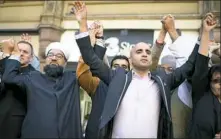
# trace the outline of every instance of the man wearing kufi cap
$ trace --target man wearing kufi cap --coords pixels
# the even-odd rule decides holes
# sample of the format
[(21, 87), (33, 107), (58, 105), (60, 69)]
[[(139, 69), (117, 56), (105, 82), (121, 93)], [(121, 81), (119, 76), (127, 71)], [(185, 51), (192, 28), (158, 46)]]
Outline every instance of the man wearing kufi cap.
[(67, 61), (69, 57), (69, 53), (61, 43), (57, 42), (53, 42), (48, 45), (45, 52), (46, 58), (46, 64), (43, 69), (44, 75), (38, 71), (34, 71), (22, 76), (20, 75), (18, 70), (20, 66), (20, 62), (19, 51), (15, 44), (13, 52), (9, 58), (6, 65), (5, 72), (2, 79), (5, 83), (16, 84), (20, 87), (25, 89), (27, 94), (27, 113), (22, 126), (21, 137), (24, 138), (82, 138), (81, 118), (80, 107), (80, 98), (79, 87), (77, 82), (75, 73), (70, 71), (64, 71)]
[(172, 71), (176, 69), (176, 60), (174, 56), (171, 55), (167, 55), (161, 58), (161, 68), (164, 68), (166, 73), (167, 73), (167, 74), (172, 72)]

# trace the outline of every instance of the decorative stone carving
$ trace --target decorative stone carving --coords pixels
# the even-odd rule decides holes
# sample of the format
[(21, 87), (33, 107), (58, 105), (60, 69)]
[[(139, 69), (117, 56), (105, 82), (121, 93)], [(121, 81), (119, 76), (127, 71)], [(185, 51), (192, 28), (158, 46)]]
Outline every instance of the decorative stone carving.
[(55, 10), (56, 6), (56, 1), (45, 1), (44, 9), (43, 14), (53, 14)]
[(64, 4), (63, 6), (64, 1), (45, 1), (44, 10), (42, 11), (44, 11), (41, 16), (41, 22), (39, 25), (39, 45), (40, 43), (39, 50), (39, 56), (42, 62), (44, 61), (45, 57), (45, 49), (48, 45), (49, 43), (57, 41), (59, 42), (62, 34), (63, 30), (61, 27), (62, 18), (63, 8)]

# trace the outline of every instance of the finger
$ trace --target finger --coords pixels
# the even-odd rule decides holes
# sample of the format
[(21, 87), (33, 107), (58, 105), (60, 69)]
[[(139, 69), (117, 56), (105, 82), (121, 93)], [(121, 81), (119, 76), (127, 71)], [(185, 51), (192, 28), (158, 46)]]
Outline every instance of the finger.
[(167, 15), (163, 16), (162, 20), (165, 20), (167, 16), (165, 16)]
[(216, 24), (215, 24), (210, 27), (214, 28), (218, 25)]
[(163, 20), (160, 21), (162, 22), (160, 23), (165, 24), (165, 21)]
[(79, 11), (80, 9), (80, 5), (79, 1), (76, 1), (75, 3), (75, 7), (76, 11)]
[(29, 36), (29, 42), (31, 42), (31, 36)]
[(171, 14), (168, 15), (168, 16), (173, 19), (174, 19), (174, 16)]
[(208, 13), (203, 17), (205, 18), (210, 17), (208, 16), (213, 17), (213, 14), (212, 13)]
[(209, 16), (207, 18), (211, 23), (213, 21), (213, 17)]
[(81, 8), (84, 9), (86, 8), (86, 6), (85, 2), (82, 2)]
[(83, 9), (84, 7), (84, 2), (80, 1), (79, 4), (80, 8)]

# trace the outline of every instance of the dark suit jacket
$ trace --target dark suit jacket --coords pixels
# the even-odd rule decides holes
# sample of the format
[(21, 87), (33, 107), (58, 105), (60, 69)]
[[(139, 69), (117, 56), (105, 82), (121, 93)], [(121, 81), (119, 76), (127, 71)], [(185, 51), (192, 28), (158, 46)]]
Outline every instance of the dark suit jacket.
[[(78, 45), (84, 61), (89, 65), (93, 74), (98, 77), (105, 82), (108, 86), (107, 96), (105, 100), (103, 111), (99, 123), (99, 129), (100, 129), (99, 133), (100, 137), (105, 138), (110, 137), (112, 133), (113, 121), (116, 113), (118, 109), (124, 95), (132, 79), (132, 71), (125, 75), (125, 70), (121, 69), (113, 71), (106, 66), (95, 54), (92, 49), (90, 45), (90, 40), (89, 36), (76, 40)], [(200, 62), (204, 62), (208, 61), (208, 57), (203, 56), (197, 53), (199, 45), (196, 45), (191, 55), (186, 63), (181, 67), (176, 69), (172, 74), (167, 75), (164, 70), (159, 70), (151, 73), (151, 78), (158, 84), (161, 95), (162, 100), (159, 120), (158, 131), (158, 139), (169, 139), (173, 138), (170, 103), (171, 95), (171, 90), (176, 88), (188, 77), (192, 76), (194, 69), (194, 65), (196, 60), (196, 56), (199, 55), (200, 59)]]
[[(1, 82), (0, 102), (0, 138), (19, 138), (20, 136), (21, 127), (26, 113), (26, 108), (27, 106), (25, 90), (23, 90), (16, 85), (10, 84), (6, 84), (3, 82)], [(31, 71), (35, 70), (30, 64), (29, 66), (21, 68), (20, 71), (21, 74), (25, 74)], [(3, 58), (5, 59), (0, 60), (0, 71), (1, 75), (3, 74), (5, 66), (5, 63), (8, 58)]]

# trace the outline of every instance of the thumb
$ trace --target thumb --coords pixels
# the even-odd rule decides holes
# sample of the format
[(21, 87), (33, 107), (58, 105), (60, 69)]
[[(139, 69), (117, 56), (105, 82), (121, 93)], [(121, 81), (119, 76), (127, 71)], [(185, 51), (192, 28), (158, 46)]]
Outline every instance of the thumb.
[(217, 25), (218, 24), (213, 24), (215, 25), (210, 26), (210, 30), (214, 29)]

